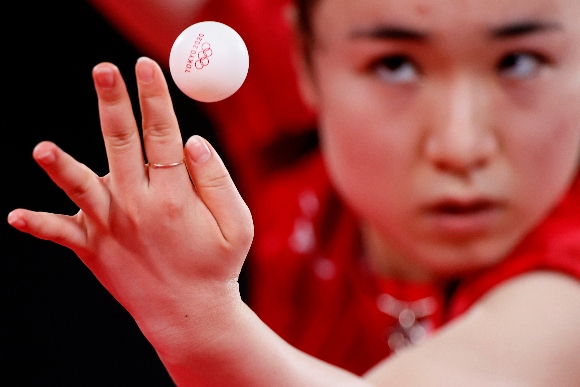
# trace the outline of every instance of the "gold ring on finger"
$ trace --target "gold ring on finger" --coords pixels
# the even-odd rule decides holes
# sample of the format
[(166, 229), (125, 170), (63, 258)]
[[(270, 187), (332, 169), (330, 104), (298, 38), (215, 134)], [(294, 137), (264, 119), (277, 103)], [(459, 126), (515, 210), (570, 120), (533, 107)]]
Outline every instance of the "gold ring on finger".
[(173, 163), (168, 164), (164, 164), (150, 163), (149, 166), (153, 168), (163, 169), (164, 168), (169, 168), (173, 167), (178, 166), (185, 163), (185, 159), (182, 159), (181, 161)]

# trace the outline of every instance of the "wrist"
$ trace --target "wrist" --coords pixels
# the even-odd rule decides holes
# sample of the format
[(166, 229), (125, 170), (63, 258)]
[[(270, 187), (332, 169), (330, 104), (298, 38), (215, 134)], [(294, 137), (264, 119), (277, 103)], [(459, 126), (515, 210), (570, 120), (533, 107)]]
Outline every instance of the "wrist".
[(154, 347), (164, 363), (179, 363), (191, 361), (198, 357), (206, 357), (215, 352), (219, 355), (223, 347), (218, 342), (229, 332), (235, 331), (235, 327), (240, 324), (241, 318), (248, 308), (241, 298), (237, 281), (233, 280), (226, 282), (215, 281), (203, 286), (192, 286), (174, 291), (165, 291), (163, 295), (148, 303), (139, 315), (133, 314), (139, 327), (147, 339)]

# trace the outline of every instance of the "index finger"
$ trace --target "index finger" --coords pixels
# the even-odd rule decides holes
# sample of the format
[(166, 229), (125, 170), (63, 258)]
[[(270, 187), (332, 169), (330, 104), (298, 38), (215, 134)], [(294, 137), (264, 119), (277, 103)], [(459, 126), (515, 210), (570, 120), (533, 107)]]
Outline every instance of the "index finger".
[(117, 67), (110, 63), (100, 63), (93, 70), (93, 77), (98, 97), (99, 112), (102, 131), (106, 149), (111, 177), (114, 183), (120, 186), (135, 187), (135, 181), (145, 181), (145, 165), (138, 128), (125, 84)]

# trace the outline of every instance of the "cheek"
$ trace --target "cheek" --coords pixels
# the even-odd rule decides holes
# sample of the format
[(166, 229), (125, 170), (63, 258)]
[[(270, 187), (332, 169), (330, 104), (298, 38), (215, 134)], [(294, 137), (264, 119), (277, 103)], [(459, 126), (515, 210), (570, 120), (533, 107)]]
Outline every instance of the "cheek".
[(325, 115), (321, 117), (321, 132), (322, 150), (333, 182), (338, 190), (355, 208), (366, 207), (363, 203), (371, 201), (377, 194), (379, 187), (376, 183), (380, 179), (380, 175), (388, 175), (386, 165), (393, 165), (390, 160), (388, 146), (377, 141), (377, 131), (370, 128), (376, 124), (367, 117), (354, 118), (353, 114), (349, 114), (350, 109), (329, 106), (325, 111)]
[[(322, 147), (327, 165), (334, 184), (343, 197), (364, 217), (368, 217), (375, 213), (384, 214), (392, 208), (401, 208), (394, 205), (403, 192), (408, 192), (409, 179), (405, 179), (410, 173), (413, 164), (415, 136), (403, 110), (393, 104), (387, 96), (369, 90), (373, 87), (358, 79), (338, 78), (332, 79), (325, 78), (319, 113)], [(398, 103), (401, 99), (393, 99)]]
[(514, 117), (505, 136), (506, 154), (514, 168), (515, 180), (519, 182), (518, 188), (523, 211), (527, 205), (536, 211), (541, 212), (552, 206), (564, 192), (576, 174), (580, 152), (580, 109), (555, 101), (580, 101), (580, 95), (576, 93), (568, 95), (566, 99), (561, 95), (553, 95), (542, 98), (542, 102), (536, 106), (535, 113)]
[[(573, 124), (570, 120), (562, 120), (558, 122), (555, 117), (554, 121), (545, 124), (547, 129), (532, 146), (533, 152), (531, 152), (532, 157), (535, 162), (534, 169), (538, 170), (545, 175), (560, 175), (562, 174), (567, 175), (578, 157), (578, 149), (580, 129), (577, 124)], [(534, 135), (530, 137), (534, 140)]]

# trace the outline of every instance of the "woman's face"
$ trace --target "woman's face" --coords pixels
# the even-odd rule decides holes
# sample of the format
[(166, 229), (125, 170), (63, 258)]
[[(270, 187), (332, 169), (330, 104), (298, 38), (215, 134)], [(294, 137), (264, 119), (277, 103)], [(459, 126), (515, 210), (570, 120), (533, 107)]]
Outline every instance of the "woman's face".
[(492, 264), (504, 257), (553, 207), (566, 191), (576, 174), (580, 149), (580, 2), (576, 0), (320, 0), (313, 14), (312, 61), (304, 82), (319, 113), (323, 150), (333, 182), (341, 195), (361, 216), (362, 221), (378, 233), (386, 249), (435, 274), (451, 274)]

